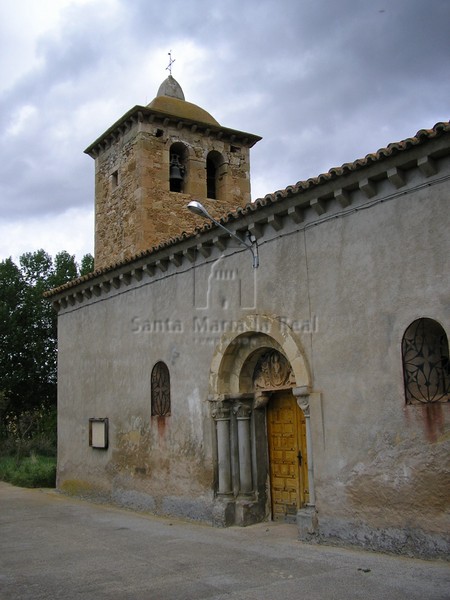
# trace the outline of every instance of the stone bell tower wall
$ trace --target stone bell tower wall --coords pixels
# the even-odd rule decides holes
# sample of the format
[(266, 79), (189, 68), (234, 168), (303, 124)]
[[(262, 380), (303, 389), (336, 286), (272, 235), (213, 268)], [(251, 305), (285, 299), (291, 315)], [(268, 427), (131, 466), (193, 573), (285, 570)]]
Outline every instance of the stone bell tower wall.
[[(190, 232), (203, 223), (186, 209), (188, 202), (193, 199), (200, 200), (214, 217), (218, 218), (251, 201), (249, 149), (260, 137), (201, 123), (184, 122), (178, 119), (158, 114), (144, 107), (136, 107), (101, 138), (85, 151), (96, 159), (95, 192), (95, 269), (104, 268), (130, 258), (184, 232)], [(184, 151), (183, 178), (182, 190), (178, 192), (170, 191), (170, 171), (171, 149), (175, 144)], [(215, 199), (207, 198), (207, 157), (213, 157), (215, 166)]]

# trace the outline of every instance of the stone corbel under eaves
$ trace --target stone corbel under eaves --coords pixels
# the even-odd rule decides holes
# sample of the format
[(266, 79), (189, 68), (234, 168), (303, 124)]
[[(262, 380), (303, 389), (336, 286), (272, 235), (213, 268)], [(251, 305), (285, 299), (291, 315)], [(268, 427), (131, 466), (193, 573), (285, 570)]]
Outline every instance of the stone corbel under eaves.
[(421, 172), (425, 177), (429, 177), (433, 175), (437, 174), (438, 170), (437, 162), (429, 156), (425, 156), (418, 159), (417, 165)]
[(225, 251), (228, 246), (229, 240), (229, 236), (222, 235), (218, 235), (213, 238), (213, 244), (221, 251)]

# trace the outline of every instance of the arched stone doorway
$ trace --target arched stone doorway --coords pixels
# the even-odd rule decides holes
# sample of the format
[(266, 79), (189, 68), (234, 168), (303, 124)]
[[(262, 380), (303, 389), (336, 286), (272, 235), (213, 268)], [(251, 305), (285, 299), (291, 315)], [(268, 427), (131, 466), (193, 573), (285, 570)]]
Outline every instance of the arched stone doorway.
[(214, 522), (219, 526), (235, 524), (246, 525), (271, 518), (295, 521), (303, 507), (311, 505), (314, 501), (308, 395), (311, 387), (308, 367), (300, 345), (288, 328), (275, 319), (256, 317), (247, 318), (242, 323), (241, 333), (226, 333), (214, 354), (210, 378), (210, 402), (216, 453), (216, 468)]

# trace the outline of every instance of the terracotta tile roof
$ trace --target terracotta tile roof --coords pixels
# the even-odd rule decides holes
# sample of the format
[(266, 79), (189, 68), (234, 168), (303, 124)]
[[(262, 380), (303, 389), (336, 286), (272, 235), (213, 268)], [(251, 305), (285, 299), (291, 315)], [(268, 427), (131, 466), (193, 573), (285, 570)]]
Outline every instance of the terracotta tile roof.
[(274, 202), (279, 199), (292, 195), (336, 178), (353, 172), (413, 147), (421, 144), (433, 138), (438, 137), (444, 133), (450, 132), (450, 122), (439, 122), (431, 129), (422, 129), (417, 132), (415, 136), (398, 142), (390, 143), (387, 147), (379, 149), (377, 152), (368, 154), (364, 157), (349, 163), (345, 163), (341, 166), (331, 168), (328, 172), (306, 180), (297, 182), (295, 185), (291, 185), (286, 188), (267, 195), (262, 199), (256, 201), (255, 204), (262, 203), (265, 199), (269, 202)]
[[(374, 153), (369, 153), (364, 157), (338, 167), (331, 168), (328, 172), (306, 180), (300, 181), (295, 184), (269, 194), (245, 206), (223, 216), (219, 221), (223, 224), (237, 220), (241, 217), (248, 215), (274, 203), (348, 174), (365, 168), (404, 151), (450, 132), (450, 121), (445, 122), (439, 122), (430, 129), (420, 129), (415, 136), (397, 142), (391, 143), (386, 147), (380, 149)], [(195, 237), (200, 233), (213, 229), (215, 225), (211, 223), (207, 223), (201, 227), (197, 227), (193, 232), (183, 232), (179, 237), (171, 238), (132, 257), (69, 282), (44, 294), (45, 297), (50, 297), (104, 274), (165, 249), (176, 245), (181, 242)]]

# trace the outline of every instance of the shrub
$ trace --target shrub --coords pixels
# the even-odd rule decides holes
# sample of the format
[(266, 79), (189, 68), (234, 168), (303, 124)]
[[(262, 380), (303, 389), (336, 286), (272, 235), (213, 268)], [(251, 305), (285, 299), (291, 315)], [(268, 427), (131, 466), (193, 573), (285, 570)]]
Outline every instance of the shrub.
[(52, 457), (33, 455), (18, 460), (12, 456), (0, 458), (0, 479), (18, 486), (31, 488), (40, 487), (55, 487), (56, 475), (56, 459)]

